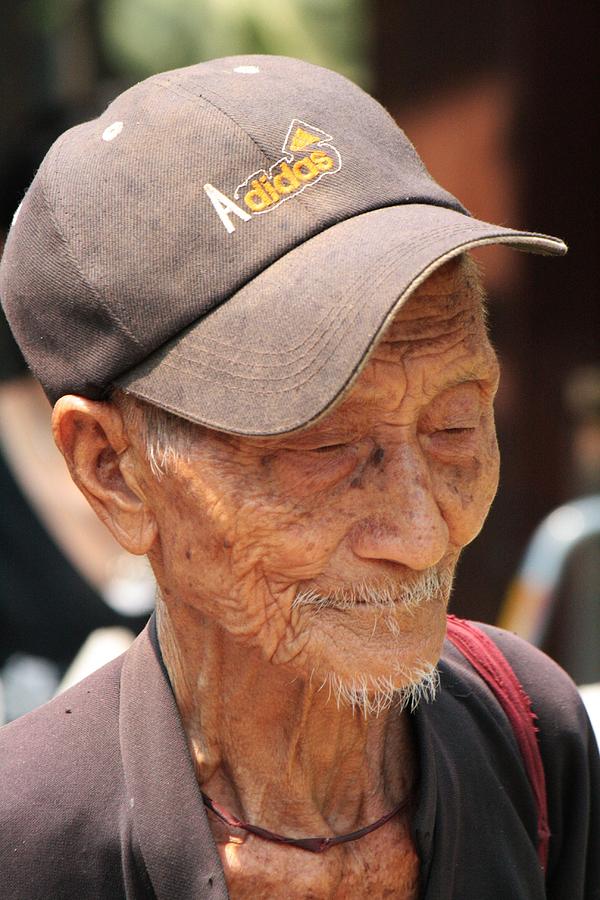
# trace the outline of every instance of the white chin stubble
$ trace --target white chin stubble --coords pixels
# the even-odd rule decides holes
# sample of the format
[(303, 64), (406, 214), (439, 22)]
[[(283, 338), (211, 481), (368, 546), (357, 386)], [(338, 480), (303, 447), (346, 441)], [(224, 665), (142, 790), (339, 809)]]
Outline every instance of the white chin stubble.
[[(380, 613), (376, 620), (395, 638), (400, 634), (398, 619), (400, 613), (414, 614), (419, 607), (434, 600), (446, 606), (450, 595), (454, 569), (433, 567), (412, 578), (409, 582), (399, 583), (388, 577), (372, 582), (363, 582), (335, 589), (326, 595), (313, 590), (298, 591), (292, 607), (312, 610), (316, 616), (323, 609), (350, 610), (357, 607), (374, 609)], [(435, 664), (422, 660), (416, 660), (409, 667), (397, 660), (389, 676), (376, 676), (366, 673), (343, 678), (333, 671), (327, 675), (320, 688), (328, 688), (328, 698), (334, 699), (338, 708), (345, 706), (358, 711), (364, 716), (377, 716), (394, 706), (400, 710), (409, 709), (413, 712), (420, 702), (434, 700), (439, 684), (439, 675)]]

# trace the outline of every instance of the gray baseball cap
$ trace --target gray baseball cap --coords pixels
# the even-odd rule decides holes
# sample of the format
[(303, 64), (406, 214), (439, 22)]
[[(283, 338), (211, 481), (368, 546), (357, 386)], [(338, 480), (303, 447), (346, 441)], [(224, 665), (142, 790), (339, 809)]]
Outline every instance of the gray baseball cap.
[(122, 93), (99, 118), (66, 131), (50, 149), (23, 201), (9, 233), (0, 271), (0, 296), (17, 341), (52, 402), (68, 392), (102, 400), (116, 386), (187, 419), (227, 432), (251, 435), (279, 434), (306, 426), (327, 411), (349, 388), (385, 327), (413, 290), (440, 264), (470, 248), (496, 242), (539, 253), (563, 255), (567, 248), (560, 239), (477, 221), (431, 178), (405, 135), (376, 101), (341, 75), (297, 60), (262, 55), (220, 59), (153, 76)]

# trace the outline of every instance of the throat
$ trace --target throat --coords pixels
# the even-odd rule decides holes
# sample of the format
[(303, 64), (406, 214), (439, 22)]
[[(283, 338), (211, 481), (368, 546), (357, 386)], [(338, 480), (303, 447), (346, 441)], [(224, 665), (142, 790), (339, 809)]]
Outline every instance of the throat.
[[(292, 840), (311, 838), (335, 838), (375, 825), (408, 802), (416, 781), (415, 749), (410, 717), (393, 707), (377, 717), (363, 717), (344, 707), (338, 708), (332, 697), (284, 668), (264, 661), (257, 653), (228, 639), (207, 622), (200, 630), (175, 630), (172, 621), (159, 614), (159, 638), (201, 790), (215, 805), (233, 819)], [(219, 834), (231, 827), (219, 821)], [(213, 811), (208, 818), (217, 819)]]

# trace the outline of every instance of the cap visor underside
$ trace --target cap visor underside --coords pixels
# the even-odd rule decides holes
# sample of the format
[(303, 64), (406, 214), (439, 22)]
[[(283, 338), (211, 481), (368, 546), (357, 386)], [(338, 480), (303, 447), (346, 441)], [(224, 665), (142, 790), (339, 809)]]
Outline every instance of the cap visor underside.
[(189, 420), (221, 431), (250, 436), (282, 434), (304, 428), (325, 414), (346, 393), (365, 364), (372, 349), (390, 321), (412, 292), (440, 265), (468, 249), (492, 243), (504, 243), (521, 250), (562, 256), (567, 248), (559, 238), (508, 229), (478, 221), (453, 210), (425, 205), (406, 205), (378, 209), (344, 221), (316, 235), (280, 258), (215, 310), (193, 324), (115, 382), (119, 386), (145, 400)]

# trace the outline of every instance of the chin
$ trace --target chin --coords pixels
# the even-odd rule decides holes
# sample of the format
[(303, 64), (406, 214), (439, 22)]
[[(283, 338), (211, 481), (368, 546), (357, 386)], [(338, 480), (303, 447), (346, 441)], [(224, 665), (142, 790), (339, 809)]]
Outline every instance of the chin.
[(364, 718), (377, 717), (391, 709), (401, 712), (408, 709), (413, 713), (421, 702), (431, 702), (435, 699), (439, 685), (439, 675), (436, 665), (431, 663), (405, 672), (402, 686), (398, 686), (398, 676), (380, 676), (374, 677), (369, 674), (356, 676), (349, 680), (332, 673), (326, 679), (329, 700), (335, 703), (338, 709), (346, 707), (360, 713)]
[(441, 655), (446, 629), (447, 598), (437, 595), (415, 609), (371, 609), (367, 606), (345, 610), (323, 609), (320, 616), (319, 662), (314, 671), (314, 678), (319, 679), (331, 702), (335, 702), (339, 708), (346, 707), (358, 710), (364, 715), (378, 715), (393, 707), (414, 710), (421, 701), (434, 699), (439, 682), (437, 664)]

